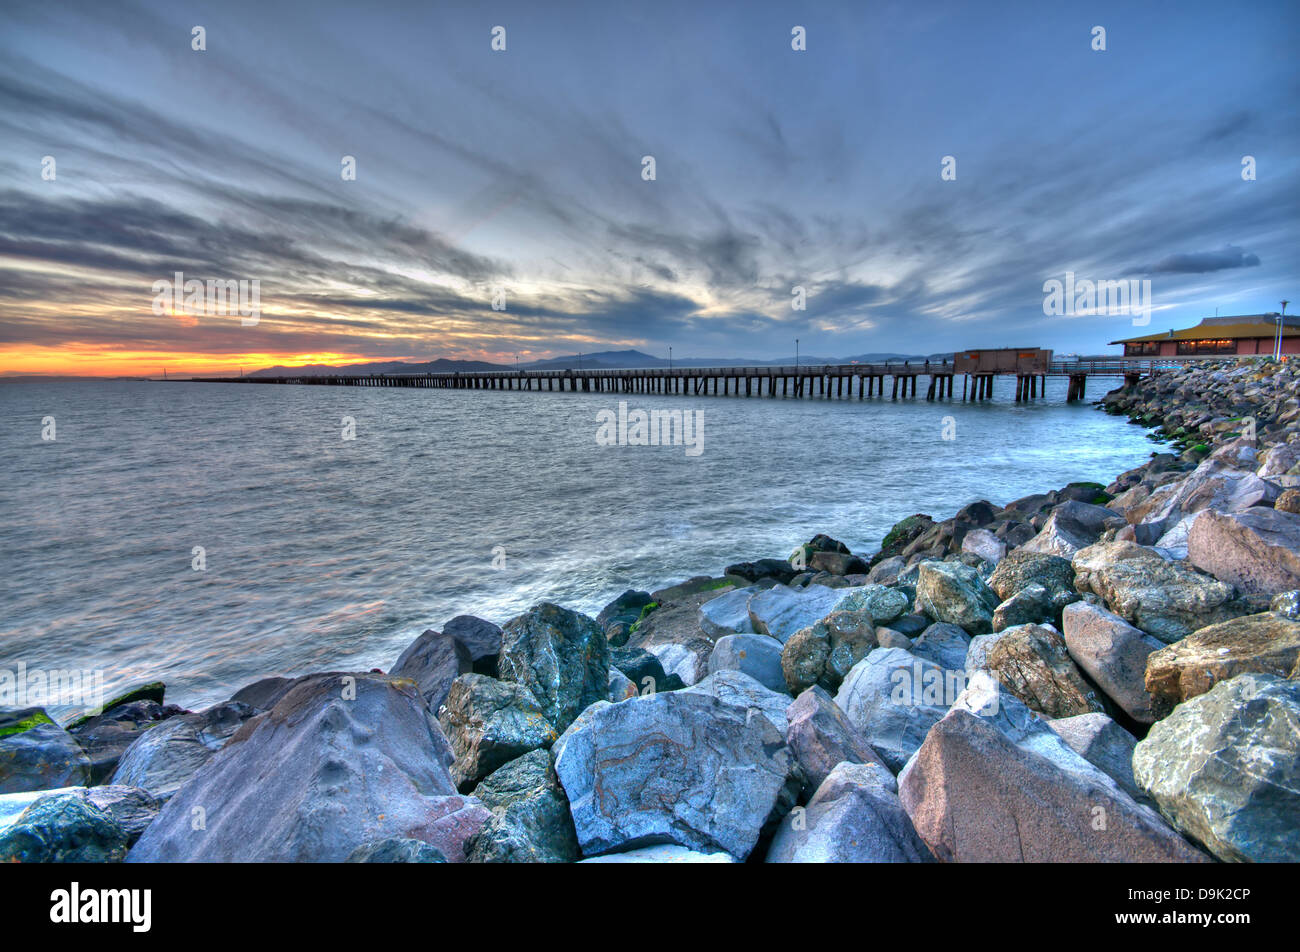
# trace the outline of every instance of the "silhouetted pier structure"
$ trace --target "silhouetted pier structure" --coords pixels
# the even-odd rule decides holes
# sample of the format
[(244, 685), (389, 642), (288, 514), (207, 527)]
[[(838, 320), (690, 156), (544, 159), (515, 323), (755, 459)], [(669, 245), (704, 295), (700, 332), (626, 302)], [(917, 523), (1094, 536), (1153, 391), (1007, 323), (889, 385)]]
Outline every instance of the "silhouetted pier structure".
[(1184, 361), (1109, 357), (1053, 361), (1049, 350), (961, 351), (950, 361), (896, 361), (822, 365), (698, 367), (619, 369), (510, 370), (414, 374), (287, 375), (240, 377), (191, 378), (193, 382), (450, 389), (774, 397), (801, 398), (853, 398), (856, 385), (857, 398), (883, 397), (888, 389), (891, 399), (917, 397), (919, 378), (926, 377), (925, 400), (953, 399), (956, 377), (962, 377), (961, 400), (980, 401), (992, 398), (994, 377), (1015, 376), (1015, 401), (1026, 401), (1045, 396), (1047, 376), (1068, 376), (1067, 401), (1084, 399), (1088, 375), (1124, 376), (1129, 383)]

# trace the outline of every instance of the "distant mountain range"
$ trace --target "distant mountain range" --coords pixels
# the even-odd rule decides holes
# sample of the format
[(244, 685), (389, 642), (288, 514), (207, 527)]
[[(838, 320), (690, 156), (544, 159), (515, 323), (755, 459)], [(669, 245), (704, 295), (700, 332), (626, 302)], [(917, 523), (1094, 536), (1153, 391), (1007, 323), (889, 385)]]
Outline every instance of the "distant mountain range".
[[(345, 374), (408, 374), (497, 371), (516, 370), (514, 365), (440, 358), (436, 360), (418, 363), (397, 361), (362, 363), (338, 366), (326, 365), (311, 365), (299, 367), (276, 366), (257, 370), (247, 375), (255, 377), (299, 375), (306, 376)], [(605, 369), (639, 369), (669, 367), (668, 358), (652, 356), (636, 350), (622, 350), (567, 356), (518, 364), (520, 370)], [(938, 360), (951, 357), (950, 353), (931, 355), (913, 355), (883, 352), (862, 354), (839, 358), (801, 354), (797, 361), (803, 366), (845, 363), (870, 363), (901, 360)], [(795, 364), (796, 358), (792, 356), (768, 361), (743, 358), (695, 358), (673, 359), (672, 367), (778, 366)]]
[(280, 376), (302, 376), (380, 374), (407, 374), (494, 371), (514, 368), (488, 362), (456, 360), (440, 358), (432, 361), (416, 363), (393, 361), (361, 363), (337, 366), (318, 364), (294, 367), (278, 366), (256, 370), (246, 375), (253, 377)]

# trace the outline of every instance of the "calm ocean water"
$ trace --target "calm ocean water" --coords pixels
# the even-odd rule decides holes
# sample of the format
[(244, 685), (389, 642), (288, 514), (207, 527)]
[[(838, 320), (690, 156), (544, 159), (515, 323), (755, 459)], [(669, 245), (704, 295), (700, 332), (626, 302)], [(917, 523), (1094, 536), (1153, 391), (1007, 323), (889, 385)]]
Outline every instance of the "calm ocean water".
[[(169, 700), (196, 709), (264, 676), (321, 670), (387, 668), (414, 636), (461, 612), (501, 622), (543, 598), (593, 614), (626, 587), (651, 589), (743, 559), (785, 555), (798, 543), (823, 530), (868, 554), (897, 519), (922, 510), (943, 519), (976, 498), (999, 503), (1081, 479), (1103, 482), (1146, 459), (1153, 448), (1142, 430), (1085, 405), (1064, 404), (1064, 380), (1049, 381), (1049, 401), (1017, 406), (1005, 378), (991, 403), (626, 396), (630, 408), (703, 410), (704, 452), (692, 458), (680, 447), (598, 446), (597, 411), (617, 408), (618, 396), (132, 382), (0, 383), (0, 667), (103, 669), (108, 692), (148, 680), (166, 680)], [(42, 441), (42, 418), (54, 416), (57, 440)], [(356, 439), (342, 440), (342, 417), (354, 417)], [(942, 439), (943, 417), (955, 418), (955, 440)], [(192, 569), (195, 546), (205, 549), (206, 570)], [(1090, 383), (1090, 400), (1120, 382)]]

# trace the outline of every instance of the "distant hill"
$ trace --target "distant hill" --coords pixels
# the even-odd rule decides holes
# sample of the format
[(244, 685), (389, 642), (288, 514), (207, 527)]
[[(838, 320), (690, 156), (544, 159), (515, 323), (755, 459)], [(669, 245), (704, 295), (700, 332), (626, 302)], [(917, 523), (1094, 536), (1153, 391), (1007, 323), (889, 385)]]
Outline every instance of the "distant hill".
[(432, 361), (415, 363), (398, 361), (361, 363), (346, 365), (310, 365), (295, 367), (276, 366), (257, 370), (245, 376), (253, 377), (280, 376), (317, 376), (343, 374), (406, 374), (498, 371), (515, 368), (489, 362), (457, 360), (440, 358)]
[[(253, 377), (284, 376), (316, 376), (342, 374), (417, 374), (515, 370), (515, 365), (440, 358), (425, 362), (388, 361), (342, 365), (310, 365), (299, 367), (276, 366), (257, 370), (247, 375)], [(653, 356), (640, 351), (639, 350), (606, 351), (571, 355), (519, 364), (523, 370), (622, 369), (664, 368), (670, 364), (667, 358)], [(844, 363), (872, 363), (907, 360), (921, 362), (927, 359), (938, 361), (952, 355), (910, 355), (884, 352), (862, 354), (846, 357), (831, 357), (803, 354), (797, 360), (804, 367)], [(795, 365), (796, 357), (792, 356), (768, 361), (745, 358), (695, 358), (673, 359), (672, 367), (789, 366)]]

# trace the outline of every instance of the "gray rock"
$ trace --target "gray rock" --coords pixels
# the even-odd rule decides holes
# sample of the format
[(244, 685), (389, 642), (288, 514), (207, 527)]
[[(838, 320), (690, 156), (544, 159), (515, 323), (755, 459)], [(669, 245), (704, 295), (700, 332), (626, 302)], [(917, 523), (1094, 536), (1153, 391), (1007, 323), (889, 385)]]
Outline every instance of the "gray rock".
[(803, 691), (787, 709), (786, 743), (806, 777), (811, 788), (815, 790), (839, 763), (884, 765), (867, 740), (835, 703), (830, 694), (818, 685)]
[(454, 637), (429, 629), (424, 632), (403, 651), (389, 671), (389, 677), (409, 678), (417, 684), (431, 711), (436, 713), (442, 704), (453, 681), (461, 675), (472, 672), (473, 665), (469, 649)]
[(895, 647), (911, 651), (913, 640), (906, 635), (892, 628), (882, 626), (877, 628), (875, 632), (877, 646), (884, 648)]
[(109, 783), (145, 789), (155, 796), (166, 799), (192, 778), (199, 768), (227, 743), (244, 722), (256, 715), (256, 711), (245, 704), (233, 701), (218, 705), (202, 712), (181, 715), (167, 719), (140, 735), (122, 755)]
[(391, 837), (364, 844), (356, 848), (343, 862), (350, 863), (423, 863), (428, 864), (447, 863), (447, 858), (435, 847), (422, 841), (408, 838)]
[[(946, 681), (951, 674), (929, 660), (922, 659), (896, 648), (876, 650), (854, 667), (836, 695), (835, 701), (889, 768), (896, 773), (921, 744), (930, 728), (945, 714), (951, 701), (947, 694), (952, 688)], [(964, 688), (964, 672), (960, 682)]]
[(657, 658), (666, 674), (676, 678), (684, 685), (693, 685), (707, 674), (709, 658), (713, 649), (712, 641), (702, 640), (688, 645), (660, 643), (650, 644), (646, 650)]
[(699, 694), (715, 698), (724, 703), (765, 716), (780, 733), (784, 734), (787, 726), (786, 711), (791, 702), (787, 693), (773, 691), (741, 671), (723, 669), (678, 693)]
[(479, 785), (475, 793), (493, 815), (467, 844), (467, 861), (474, 863), (528, 862), (533, 863), (574, 862), (581, 854), (567, 798), (553, 768), (549, 751), (535, 750), (499, 768)]
[(917, 833), (941, 862), (1103, 862), (1202, 861), (1206, 858), (1168, 827), (1154, 811), (1137, 803), (1108, 776), (1081, 757), (1014, 696), (1000, 690), (987, 674), (977, 676), (932, 731), (898, 777), (900, 800)]
[(920, 563), (916, 588), (916, 610), (938, 621), (957, 625), (972, 635), (984, 634), (992, 631), (992, 614), (998, 603), (994, 594), (984, 582), (977, 571), (961, 563), (930, 562)]
[(96, 784), (105, 782), (113, 773), (124, 752), (145, 732), (175, 716), (190, 713), (173, 705), (165, 706), (151, 699), (137, 699), (115, 706), (99, 715), (84, 717), (67, 730), (90, 759), (92, 765), (90, 783)]
[(965, 668), (965, 663), (971, 642), (970, 636), (959, 626), (940, 622), (929, 626), (922, 634), (911, 643), (910, 652), (917, 656), (931, 661), (943, 668), (961, 670)]
[(252, 683), (242, 688), (231, 697), (232, 702), (245, 704), (259, 712), (269, 710), (294, 686), (297, 680), (283, 677), (268, 677)]
[(1055, 619), (1056, 613), (1047, 589), (1039, 584), (1030, 584), (999, 604), (993, 614), (993, 628), (995, 632), (1025, 624), (1052, 623)]
[(611, 667), (619, 670), (643, 692), (679, 689), (684, 686), (680, 679), (667, 674), (658, 658), (649, 651), (635, 648), (611, 648)]
[(90, 782), (91, 762), (72, 736), (52, 721), (41, 707), (18, 709), (0, 709), (0, 793), (12, 793), (83, 785)]
[(1300, 515), (1266, 508), (1251, 508), (1241, 512), (1217, 512), (1209, 509), (1199, 513), (1191, 525), (1187, 541), (1188, 561), (1222, 581), (1232, 585), (1242, 592), (1272, 595), (1300, 587)]
[(870, 584), (892, 585), (898, 581), (900, 575), (906, 568), (905, 560), (900, 556), (891, 556), (880, 561), (873, 566), (867, 576), (866, 582)]
[(581, 860), (582, 863), (680, 863), (684, 864), (705, 863), (724, 863), (733, 864), (738, 861), (726, 852), (703, 853), (673, 844), (662, 844), (634, 850), (597, 856)]
[(1075, 588), (1075, 572), (1069, 560), (1058, 556), (1032, 552), (1020, 548), (1014, 550), (999, 564), (987, 581), (1001, 603), (1005, 602), (1031, 585), (1041, 585), (1046, 589), (1054, 611), (1059, 613), (1065, 605), (1078, 600), (1080, 596)]
[(568, 797), (580, 845), (587, 856), (671, 842), (702, 853), (724, 851), (739, 859), (747, 858), (789, 782), (793, 762), (780, 734), (767, 718), (713, 698), (683, 691), (662, 693), (617, 704), (599, 703), (586, 710), (555, 744), (555, 769)]
[(720, 637), (716, 642), (708, 663), (708, 673), (713, 674), (722, 670), (735, 670), (747, 674), (769, 689), (780, 692), (786, 692), (786, 684), (781, 665), (782, 645), (775, 639), (768, 636), (753, 634), (736, 634)]
[(1007, 555), (1007, 543), (986, 529), (978, 528), (967, 532), (962, 539), (961, 548), (962, 552), (974, 554), (988, 563), (996, 565)]
[(700, 605), (699, 610), (699, 626), (703, 632), (713, 638), (720, 638), (731, 634), (755, 632), (750, 619), (748, 607), (749, 600), (764, 589), (756, 585), (727, 592)]
[(27, 807), (14, 823), (0, 832), (0, 863), (91, 863), (120, 862), (127, 852), (129, 835), (111, 813), (95, 805), (80, 791), (68, 791), (43, 796)]
[(919, 838), (899, 801), (893, 776), (881, 764), (839, 764), (818, 788), (805, 810), (795, 810), (782, 821), (766, 858), (769, 863), (841, 862), (934, 862), (929, 850)]
[(1179, 640), (1198, 628), (1250, 613), (1252, 608), (1237, 598), (1233, 586), (1201, 573), (1181, 562), (1168, 561), (1152, 550), (1129, 542), (1099, 543), (1080, 550), (1073, 559), (1078, 590), (1099, 595), (1111, 611), (1145, 632), (1167, 643)]
[(834, 610), (851, 589), (834, 589), (815, 584), (798, 590), (784, 585), (778, 585), (752, 596), (747, 604), (753, 632), (772, 636), (783, 644), (797, 631), (809, 626)]
[(542, 603), (507, 623), (503, 628), (499, 667), (501, 680), (517, 682), (527, 688), (537, 700), (547, 721), (558, 731), (562, 731), (585, 708), (606, 696), (608, 688), (609, 647), (601, 628), (589, 617), (549, 603)]
[(93, 805), (109, 813), (126, 833), (128, 845), (133, 844), (156, 817), (162, 808), (164, 801), (141, 788), (118, 785), (101, 785), (84, 789), (84, 795)]
[(451, 746), (455, 759), (451, 767), (451, 776), (460, 790), (469, 791), (481, 779), (508, 762), (535, 749), (550, 746), (559, 735), (546, 719), (540, 706), (530, 692), (521, 685), (474, 674), (465, 674), (453, 682), (439, 714), (438, 721)]
[(619, 669), (612, 667), (609, 670), (609, 690), (607, 698), (612, 704), (637, 696), (639, 692), (636, 685)]
[(997, 643), (1005, 636), (1005, 631), (990, 634), (977, 636), (972, 639), (965, 660), (965, 670), (968, 676), (978, 671), (988, 671), (988, 654)]
[(1096, 712), (1047, 721), (1047, 726), (1059, 735), (1070, 748), (1114, 780), (1121, 788), (1138, 802), (1146, 800), (1145, 794), (1136, 784), (1133, 777), (1132, 760), (1136, 739), (1105, 714)]
[(457, 615), (443, 625), (443, 634), (452, 637), (466, 647), (470, 655), (473, 672), (494, 677), (498, 676), (497, 662), (502, 642), (501, 627), (484, 619), (469, 615)]
[(1177, 706), (1170, 716), (1154, 725), (1146, 738), (1137, 745), (1133, 760), (1135, 780), (1156, 802), (1172, 823), (1225, 861), (1296, 862), (1300, 857), (1300, 730), (1300, 683), (1266, 674), (1247, 673), (1217, 684), (1213, 689)]
[(128, 862), (258, 862), (343, 861), (360, 845), (389, 837), (416, 838), (435, 845), (453, 862), (463, 858), (463, 841), (488, 818), (488, 812), (474, 800), (458, 796), (448, 770), (453, 753), (413, 682), (378, 675), (329, 673), (304, 677), (268, 712), (250, 720), (170, 800), (129, 853)]
[(1070, 656), (1103, 692), (1132, 718), (1140, 723), (1151, 724), (1156, 719), (1151, 696), (1145, 688), (1144, 680), (1148, 657), (1164, 645), (1103, 608), (1084, 602), (1077, 602), (1066, 607), (1063, 613), (1064, 639)]
[(1126, 524), (1124, 518), (1111, 510), (1104, 507), (1072, 500), (1061, 504), (1054, 509), (1038, 535), (1020, 547), (1023, 551), (1070, 558), (1078, 550), (1094, 543), (1106, 528), (1119, 528)]

